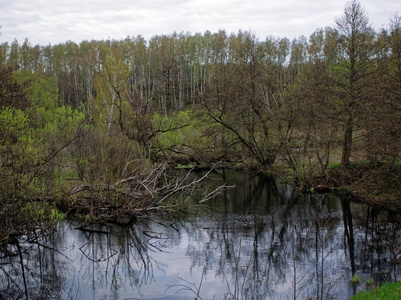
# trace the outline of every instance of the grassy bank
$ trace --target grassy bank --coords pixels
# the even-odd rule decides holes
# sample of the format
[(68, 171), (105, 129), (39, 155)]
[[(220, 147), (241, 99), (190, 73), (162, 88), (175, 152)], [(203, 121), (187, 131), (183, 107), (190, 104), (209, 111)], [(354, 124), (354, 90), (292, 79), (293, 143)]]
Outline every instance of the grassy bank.
[(401, 282), (398, 282), (394, 283), (386, 283), (381, 286), (381, 287), (374, 289), (370, 291), (362, 291), (358, 293), (358, 294), (351, 298), (351, 300), (364, 300), (375, 299), (386, 300), (401, 299)]

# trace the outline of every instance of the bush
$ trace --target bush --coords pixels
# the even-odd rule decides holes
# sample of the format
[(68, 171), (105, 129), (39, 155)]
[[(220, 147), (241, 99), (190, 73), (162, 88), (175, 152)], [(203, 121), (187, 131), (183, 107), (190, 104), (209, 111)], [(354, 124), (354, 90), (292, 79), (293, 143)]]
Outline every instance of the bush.
[[(30, 98), (30, 105), (23, 109), (10, 105), (4, 105), (0, 107), (0, 230), (0, 240), (11, 234), (29, 234), (51, 220), (45, 216), (50, 216), (58, 188), (55, 175), (60, 173), (58, 169), (62, 168), (60, 162), (64, 160), (60, 156), (67, 156), (65, 150), (76, 137), (77, 129), (84, 119), (83, 113), (66, 106), (56, 107), (57, 93), (49, 90), (56, 84), (50, 80), (46, 83), (46, 78), (40, 77), (41, 85), (37, 85), (33, 91), (28, 89), (29, 84), (21, 85), (21, 90), (24, 86), (27, 94)], [(30, 75), (26, 74), (25, 80), (30, 80)]]
[(369, 291), (361, 291), (350, 300), (362, 300), (377, 299), (384, 300), (388, 299), (390, 300), (397, 299), (401, 299), (401, 282), (397, 282), (395, 283), (386, 283), (384, 284), (380, 287), (376, 289)]

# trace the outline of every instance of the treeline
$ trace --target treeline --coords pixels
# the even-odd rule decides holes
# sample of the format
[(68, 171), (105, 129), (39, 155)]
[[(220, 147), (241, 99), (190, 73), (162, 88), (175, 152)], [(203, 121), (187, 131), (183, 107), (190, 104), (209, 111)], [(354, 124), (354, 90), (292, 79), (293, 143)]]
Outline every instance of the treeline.
[[(109, 84), (120, 85), (124, 82), (130, 94), (137, 92), (151, 107), (165, 114), (172, 111), (181, 111), (192, 105), (201, 103), (201, 98), (219, 66), (235, 64), (248, 64), (252, 61), (256, 65), (273, 65), (278, 69), (268, 72), (276, 75), (278, 80), (283, 80), (294, 66), (288, 67), (288, 63), (291, 59), (291, 48), (306, 47), (307, 42), (304, 37), (292, 42), (285, 38), (281, 39), (272, 37), (261, 43), (251, 32), (244, 32), (228, 35), (223, 29), (216, 33), (207, 32), (193, 35), (177, 33), (167, 36), (155, 36), (148, 43), (143, 37), (128, 37), (123, 40), (84, 41), (79, 44), (70, 41), (63, 44), (43, 46), (32, 46), (26, 38), (22, 45), (15, 41), (10, 44), (4, 42), (1, 46), (1, 63), (10, 65), (16, 70), (44, 74), (57, 79), (60, 99), (62, 103), (76, 107), (101, 93), (103, 80), (110, 80)], [(308, 53), (292, 54), (303, 55)], [(302, 60), (307, 57), (298, 57)], [(297, 61), (294, 65), (301, 63)]]
[[(388, 167), (397, 167), (401, 146), (401, 18), (397, 13), (389, 22), (389, 26), (377, 32), (370, 27), (368, 17), (359, 2), (351, 1), (345, 7), (344, 14), (337, 19), (335, 28), (318, 29), (308, 38), (302, 36), (291, 41), (286, 38), (269, 37), (262, 42), (251, 31), (228, 34), (224, 31), (190, 34), (178, 33), (154, 37), (148, 42), (140, 36), (117, 40), (71, 42), (55, 45), (31, 45), (27, 39), (22, 45), (16, 42), (0, 44), (0, 60), (2, 81), (0, 103), (2, 118), (7, 121), (2, 123), (2, 175), (20, 198), (23, 185), (40, 181), (37, 176), (51, 173), (52, 183), (55, 175), (76, 177), (84, 184), (73, 192), (93, 190), (87, 187), (97, 185), (97, 191), (106, 191), (98, 184), (105, 184), (114, 198), (118, 184), (130, 177), (139, 168), (151, 170), (154, 162), (169, 161), (183, 164), (209, 166), (214, 163), (263, 171), (282, 172), (291, 176), (301, 185), (310, 186), (317, 180), (336, 180), (329, 171), (334, 163), (340, 163), (343, 170), (350, 170), (354, 161), (366, 161), (373, 169), (384, 164)], [(0, 197), (10, 199), (10, 188), (3, 188)], [(32, 153), (19, 153), (28, 147)], [(19, 139), (24, 131), (27, 137)], [(127, 197), (129, 193), (119, 191)]]

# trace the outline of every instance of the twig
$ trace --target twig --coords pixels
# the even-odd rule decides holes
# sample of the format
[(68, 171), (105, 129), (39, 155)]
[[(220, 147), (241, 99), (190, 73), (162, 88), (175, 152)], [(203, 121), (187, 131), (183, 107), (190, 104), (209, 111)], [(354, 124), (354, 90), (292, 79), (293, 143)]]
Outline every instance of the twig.
[(93, 262), (101, 262), (106, 261), (108, 260), (116, 254), (117, 254), (117, 251), (115, 249), (111, 248), (110, 248), (113, 252), (112, 254), (105, 258), (94, 259), (88, 256), (82, 249), (82, 248), (88, 244), (90, 243), (88, 242), (86, 243), (79, 248), (79, 249), (84, 255), (87, 259)]

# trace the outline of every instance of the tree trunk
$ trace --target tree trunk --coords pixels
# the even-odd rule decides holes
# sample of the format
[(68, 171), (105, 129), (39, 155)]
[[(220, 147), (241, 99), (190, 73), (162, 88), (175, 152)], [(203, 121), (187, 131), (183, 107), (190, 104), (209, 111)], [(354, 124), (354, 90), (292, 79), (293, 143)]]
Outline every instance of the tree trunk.
[(352, 144), (353, 124), (353, 120), (352, 116), (349, 115), (344, 125), (344, 136), (342, 150), (342, 154), (341, 165), (347, 169), (350, 165), (350, 158), (352, 150)]

